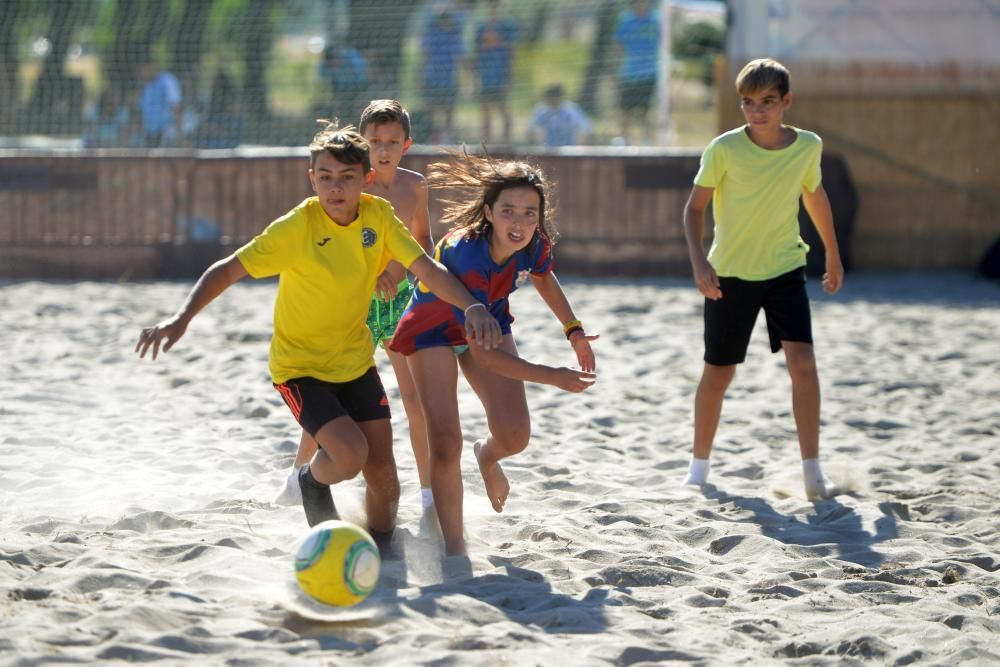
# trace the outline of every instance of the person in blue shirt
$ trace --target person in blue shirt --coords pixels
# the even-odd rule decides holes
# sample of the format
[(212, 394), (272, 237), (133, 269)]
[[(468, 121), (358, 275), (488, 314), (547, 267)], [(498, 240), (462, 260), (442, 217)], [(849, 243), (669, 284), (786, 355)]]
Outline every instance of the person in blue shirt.
[(657, 84), (660, 41), (660, 30), (659, 17), (650, 11), (648, 0), (632, 0), (630, 9), (623, 12), (615, 32), (615, 39), (621, 48), (622, 56), (620, 79), (621, 136), (627, 143), (630, 139), (629, 134), (632, 121), (637, 120), (640, 124), (643, 140), (652, 140), (652, 130), (648, 110)]
[(181, 86), (176, 76), (165, 70), (160, 71), (155, 63), (149, 62), (144, 64), (141, 71), (144, 83), (140, 93), (138, 106), (142, 122), (142, 145), (151, 148), (176, 145), (178, 139), (178, 129), (179, 109), (182, 99)]
[(368, 62), (363, 54), (355, 47), (344, 45), (328, 45), (325, 50), (319, 73), (321, 80), (328, 84), (331, 97), (332, 109), (325, 111), (335, 117), (351, 118), (359, 116), (369, 99), (369, 87), (370, 79)]
[(529, 124), (529, 129), (533, 141), (544, 144), (547, 148), (587, 143), (592, 131), (591, 121), (577, 104), (565, 99), (562, 85), (556, 84), (546, 89), (543, 102), (539, 102), (534, 109)]
[(500, 15), (501, 0), (488, 0), (489, 14), (487, 20), (477, 27), (475, 39), (475, 56), (478, 75), (479, 95), (482, 113), (482, 141), (493, 142), (492, 125), (492, 115), (496, 110), (500, 114), (502, 130), (502, 142), (509, 146), (511, 138), (511, 115), (509, 102), (515, 44), (518, 39), (519, 28), (515, 18)]
[(424, 98), (434, 131), (431, 141), (441, 143), (450, 141), (452, 137), (454, 110), (457, 99), (459, 83), (458, 72), (460, 62), (464, 54), (464, 47), (462, 39), (463, 27), (461, 15), (451, 10), (444, 10), (434, 14), (423, 35), (422, 42), (423, 61), (421, 78)]

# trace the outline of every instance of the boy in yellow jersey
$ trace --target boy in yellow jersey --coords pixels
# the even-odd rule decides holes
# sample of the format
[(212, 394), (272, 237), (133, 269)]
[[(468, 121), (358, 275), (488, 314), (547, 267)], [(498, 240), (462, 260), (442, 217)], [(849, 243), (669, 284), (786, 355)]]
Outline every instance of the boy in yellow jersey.
[[(811, 499), (830, 497), (837, 492), (819, 466), (820, 391), (812, 340), (810, 311), (804, 272), (808, 247), (800, 238), (797, 218), (800, 195), (826, 249), (826, 270), (821, 284), (827, 293), (836, 293), (842, 285), (843, 273), (829, 201), (821, 183), (820, 160), (823, 145), (817, 134), (782, 124), (783, 116), (792, 104), (788, 69), (772, 59), (759, 59), (746, 65), (735, 80), (746, 124), (714, 139), (705, 150), (684, 214), (684, 228), (695, 281), (704, 298), (705, 344), (704, 371), (695, 395), (693, 451), (686, 483), (701, 486), (707, 482), (711, 449), (720, 418), (724, 394), (744, 357), (759, 310), (764, 309), (772, 353), (783, 348), (792, 385), (792, 406), (798, 434), (806, 494)], [(705, 210), (712, 201), (715, 223), (714, 242), (706, 257), (703, 245)]]
[[(370, 145), (374, 180), (364, 191), (390, 201), (397, 216), (408, 228), (416, 241), (431, 255), (433, 248), (430, 230), (426, 179), (421, 174), (399, 167), (399, 163), (413, 142), (410, 132), (410, 116), (397, 100), (372, 100), (362, 113), (358, 130)], [(392, 365), (409, 426), (410, 439), (420, 483), (422, 507), (426, 513), (434, 504), (430, 486), (427, 434), (422, 409), (404, 356), (388, 349), (385, 344), (391, 337), (413, 291), (404, 267), (392, 260), (379, 278), (367, 321), (375, 343), (383, 347)], [(309, 461), (316, 450), (316, 443), (307, 432), (303, 431), (294, 464), (283, 488), (273, 502), (280, 504), (298, 504), (301, 496), (298, 484), (298, 469)]]
[(298, 421), (320, 447), (299, 475), (303, 506), (309, 526), (337, 517), (329, 486), (362, 473), (366, 482), (366, 509), (369, 531), (388, 556), (399, 496), (388, 403), (373, 361), (374, 347), (365, 320), (378, 278), (392, 259), (415, 274), (422, 283), (464, 312), (466, 330), (484, 347), (495, 349), (502, 340), (497, 322), (443, 266), (428, 257), (385, 200), (361, 191), (374, 180), (368, 143), (352, 129), (329, 125), (316, 135), (310, 147), (310, 181), (316, 194), (268, 226), (263, 232), (233, 254), (215, 263), (202, 275), (176, 314), (142, 331), (135, 349), (142, 356), (169, 350), (181, 338), (192, 318), (233, 283), (248, 275), (258, 278), (279, 275), (269, 360), (272, 382)]

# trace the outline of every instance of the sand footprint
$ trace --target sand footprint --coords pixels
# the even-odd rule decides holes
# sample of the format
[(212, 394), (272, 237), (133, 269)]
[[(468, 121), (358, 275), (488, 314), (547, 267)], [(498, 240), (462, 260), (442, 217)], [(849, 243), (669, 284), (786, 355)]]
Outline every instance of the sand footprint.
[(484, 440), (477, 440), (473, 448), (486, 489), (487, 496), (496, 512), (501, 513), (509, 493), (510, 485), (499, 463), (495, 463), (489, 470), (485, 470), (480, 459), (480, 453), (484, 444)]

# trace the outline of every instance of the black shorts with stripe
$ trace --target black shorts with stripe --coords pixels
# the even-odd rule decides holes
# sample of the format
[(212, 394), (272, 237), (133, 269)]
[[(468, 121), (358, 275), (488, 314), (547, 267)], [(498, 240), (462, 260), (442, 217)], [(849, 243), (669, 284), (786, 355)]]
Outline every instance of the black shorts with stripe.
[(771, 351), (776, 352), (782, 348), (781, 341), (812, 343), (811, 316), (804, 268), (799, 268), (769, 280), (749, 281), (731, 277), (719, 277), (723, 298), (716, 300), (705, 299), (704, 316), (705, 362), (720, 366), (743, 363), (759, 311), (764, 309)]
[(376, 367), (372, 366), (360, 377), (344, 383), (333, 383), (309, 377), (291, 379), (281, 384), (274, 385), (300, 425), (313, 437), (326, 424), (339, 417), (348, 416), (356, 422), (389, 419), (391, 415), (387, 398)]

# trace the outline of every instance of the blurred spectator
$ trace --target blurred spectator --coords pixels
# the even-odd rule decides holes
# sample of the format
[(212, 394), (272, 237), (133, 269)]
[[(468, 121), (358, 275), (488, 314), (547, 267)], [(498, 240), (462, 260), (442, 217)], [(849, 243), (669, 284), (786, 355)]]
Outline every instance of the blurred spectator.
[(514, 45), (518, 38), (518, 25), (514, 18), (500, 15), (501, 0), (488, 0), (488, 19), (477, 27), (475, 38), (475, 57), (482, 114), (482, 140), (488, 142), (493, 139), (491, 124), (493, 111), (499, 111), (501, 118), (503, 143), (509, 145), (511, 137), (511, 118), (509, 100)]
[(587, 143), (592, 130), (591, 122), (577, 104), (564, 99), (563, 85), (555, 84), (545, 89), (544, 100), (535, 106), (529, 125), (532, 141), (543, 144), (547, 147), (554, 147)]
[(244, 141), (246, 127), (242, 112), (237, 89), (231, 77), (221, 70), (214, 76), (207, 111), (200, 121), (196, 133), (196, 146), (200, 148), (213, 149), (235, 148)]
[(328, 84), (332, 99), (332, 107), (324, 111), (324, 116), (343, 120), (357, 118), (369, 101), (369, 69), (367, 60), (359, 50), (353, 47), (328, 45), (324, 50), (319, 72), (321, 80)]
[(124, 103), (120, 91), (113, 87), (106, 87), (102, 90), (96, 107), (87, 116), (87, 127), (83, 139), (83, 146), (87, 148), (125, 146), (129, 143), (128, 133), (130, 120), (130, 115), (128, 105)]
[(458, 67), (465, 50), (462, 41), (463, 24), (460, 16), (450, 9), (444, 9), (434, 14), (423, 35), (422, 42), (423, 63), (422, 74), (423, 93), (433, 130), (431, 141), (435, 143), (445, 143), (452, 139), (454, 109), (458, 93)]
[(182, 97), (180, 84), (176, 76), (166, 70), (159, 70), (154, 62), (146, 62), (140, 70), (143, 82), (138, 105), (142, 121), (142, 137), (141, 144), (147, 147), (163, 147), (175, 145), (178, 139), (178, 112)]
[(650, 11), (648, 0), (631, 0), (631, 9), (626, 9), (619, 20), (614, 37), (622, 50), (620, 77), (621, 137), (627, 144), (630, 140), (629, 133), (632, 119), (637, 120), (640, 125), (642, 141), (652, 141), (653, 135), (648, 111), (657, 82), (660, 36), (659, 18)]

